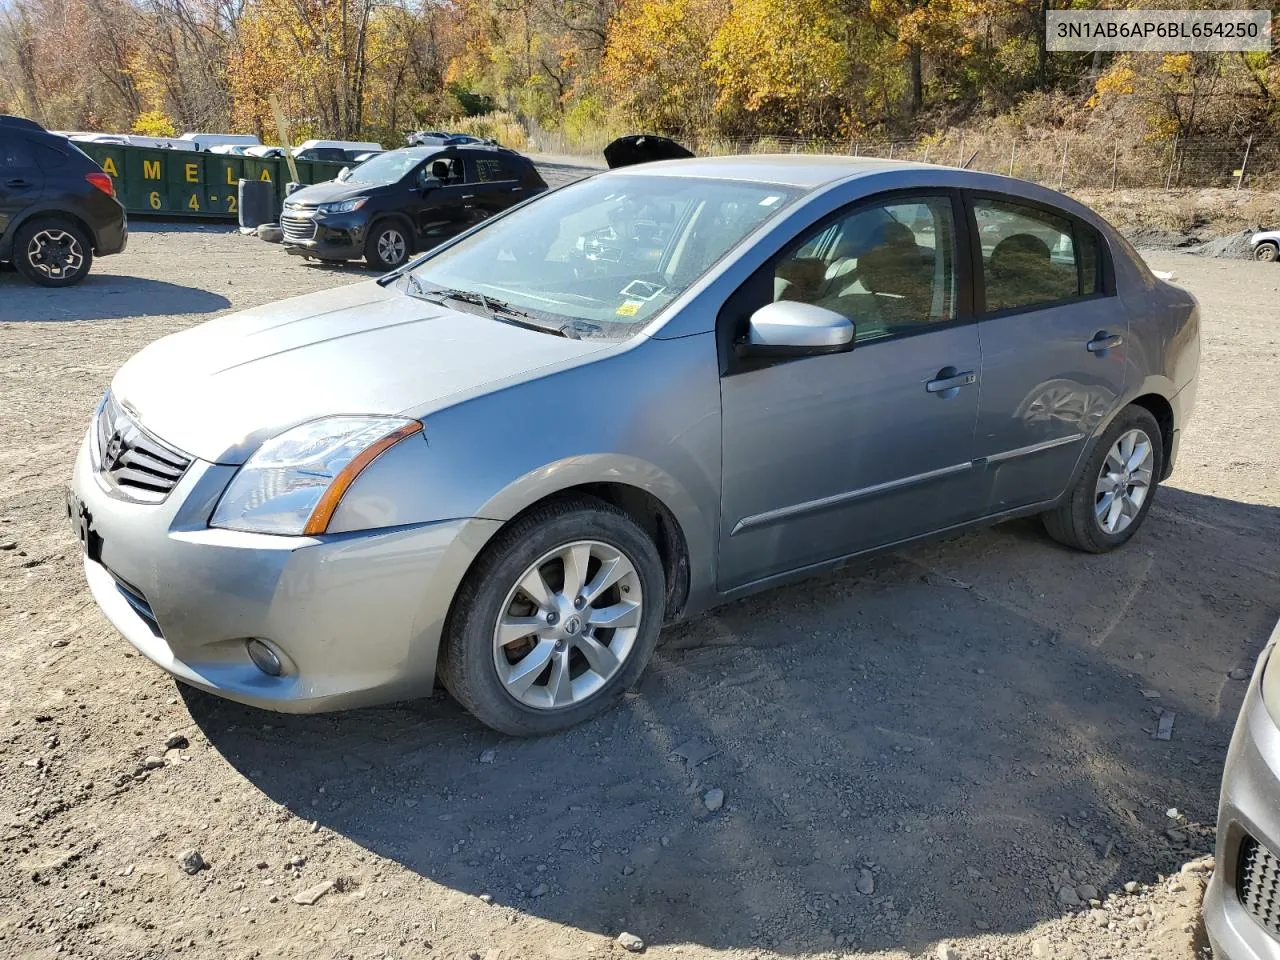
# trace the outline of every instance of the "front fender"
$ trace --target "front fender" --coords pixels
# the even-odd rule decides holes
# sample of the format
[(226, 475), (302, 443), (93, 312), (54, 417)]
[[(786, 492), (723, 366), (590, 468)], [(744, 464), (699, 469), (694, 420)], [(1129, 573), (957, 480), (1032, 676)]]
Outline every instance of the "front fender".
[(670, 340), (647, 340), (599, 359), (474, 396), (437, 410), (418, 412), (425, 424), (424, 441), (409, 437), (376, 460), (355, 481), (332, 518), (330, 532), (478, 517), (504, 524), (539, 500), (588, 484), (618, 484), (643, 490), (661, 502), (678, 522), (688, 548), (690, 568), (689, 610), (699, 606), (715, 585), (714, 566), (719, 516), (721, 463), (719, 378), (714, 334)]

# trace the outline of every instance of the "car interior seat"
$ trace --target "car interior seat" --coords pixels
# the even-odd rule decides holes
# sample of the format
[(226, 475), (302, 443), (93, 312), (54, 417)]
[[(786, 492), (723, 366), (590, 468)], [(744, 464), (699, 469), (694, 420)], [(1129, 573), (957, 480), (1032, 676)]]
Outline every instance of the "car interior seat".
[(998, 310), (1031, 303), (1054, 300), (1073, 292), (1062, 290), (1062, 280), (1052, 263), (1050, 248), (1044, 240), (1030, 233), (1017, 233), (1000, 240), (993, 249), (988, 261), (986, 275), (986, 302), (988, 310)]

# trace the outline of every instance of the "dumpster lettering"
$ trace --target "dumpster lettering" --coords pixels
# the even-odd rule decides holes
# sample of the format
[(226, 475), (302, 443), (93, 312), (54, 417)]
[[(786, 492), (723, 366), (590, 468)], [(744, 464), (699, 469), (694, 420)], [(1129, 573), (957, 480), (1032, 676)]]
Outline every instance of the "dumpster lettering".
[(159, 160), (143, 160), (143, 175), (144, 179), (157, 180), (161, 180), (161, 166)]

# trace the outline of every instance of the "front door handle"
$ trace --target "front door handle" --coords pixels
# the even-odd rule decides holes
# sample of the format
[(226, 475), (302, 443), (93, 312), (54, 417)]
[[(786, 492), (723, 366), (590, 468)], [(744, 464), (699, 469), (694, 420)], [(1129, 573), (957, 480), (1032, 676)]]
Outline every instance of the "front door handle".
[(30, 186), (30, 182), (22, 178), (15, 178), (7, 181), (5, 186), (16, 188), (20, 188)]
[(1086, 345), (1087, 350), (1092, 353), (1099, 354), (1104, 353), (1110, 349), (1120, 346), (1123, 342), (1123, 337), (1119, 335), (1110, 335), (1105, 331), (1099, 331)]
[(461, 198), (463, 200), (471, 200), (475, 198), (475, 194), (470, 194), (468, 195), (462, 195)]
[(948, 398), (956, 395), (961, 387), (974, 384), (977, 380), (976, 374), (971, 371), (958, 372), (954, 367), (946, 367), (939, 371), (935, 379), (926, 382), (925, 387), (927, 392), (938, 395), (942, 398)]

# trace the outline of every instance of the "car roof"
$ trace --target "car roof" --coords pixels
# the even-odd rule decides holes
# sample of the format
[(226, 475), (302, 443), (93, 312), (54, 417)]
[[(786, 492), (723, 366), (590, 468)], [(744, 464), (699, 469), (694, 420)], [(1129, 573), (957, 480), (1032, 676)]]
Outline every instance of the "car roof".
[(646, 175), (690, 177), (744, 181), (814, 189), (858, 175), (900, 169), (918, 169), (933, 166), (909, 161), (827, 155), (753, 154), (658, 161), (620, 167), (603, 175), (631, 175), (641, 172)]

